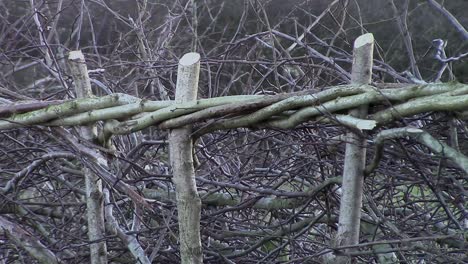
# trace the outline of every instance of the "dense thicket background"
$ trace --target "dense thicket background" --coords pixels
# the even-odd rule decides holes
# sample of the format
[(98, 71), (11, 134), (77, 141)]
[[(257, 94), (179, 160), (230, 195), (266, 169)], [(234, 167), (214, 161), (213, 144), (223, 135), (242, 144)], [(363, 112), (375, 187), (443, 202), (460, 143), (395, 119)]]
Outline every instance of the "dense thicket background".
[[(351, 52), (354, 39), (364, 33), (373, 32), (376, 42), (373, 82), (414, 83), (416, 75), (420, 81), (468, 82), (468, 64), (462, 59), (451, 62), (439, 80), (438, 74), (445, 64), (435, 57), (434, 39), (444, 40), (446, 57), (455, 57), (468, 52), (468, 42), (444, 15), (425, 1), (393, 0), (291, 1), (225, 0), (166, 1), (152, 0), (66, 0), (40, 1), (5, 0), (0, 2), (0, 105), (22, 100), (58, 100), (74, 98), (73, 86), (65, 61), (68, 51), (81, 49), (85, 55), (95, 95), (103, 95), (119, 92), (153, 100), (174, 99), (177, 61), (185, 52), (196, 51), (202, 55), (199, 98), (244, 94), (270, 94), (307, 90), (319, 91), (326, 86), (348, 83), (352, 59)], [(206, 263), (255, 263), (262, 262), (321, 263), (320, 257), (328, 252), (336, 227), (339, 202), (339, 177), (342, 173), (345, 128), (311, 121), (291, 130), (260, 130), (238, 129), (205, 135), (196, 142), (198, 188), (202, 194), (220, 193), (224, 196), (205, 201), (202, 214), (202, 234)], [(435, 156), (412, 140), (397, 140), (390, 144), (377, 171), (365, 180), (364, 219), (372, 231), (364, 231), (361, 242), (450, 235), (468, 227), (468, 214), (466, 210), (467, 175), (445, 159)], [(0, 213), (38, 238), (67, 263), (87, 263), (89, 255), (83, 190), (84, 186), (79, 163), (63, 157), (40, 163), (15, 185), (15, 191), (0, 195)], [(152, 201), (159, 214), (136, 217), (131, 202), (116, 191), (112, 192), (111, 201), (116, 207), (116, 217), (123, 228), (137, 237), (154, 262), (178, 262), (177, 223), (174, 201), (166, 197), (173, 192), (166, 143), (167, 132), (150, 128), (130, 135), (114, 137), (120, 167), (115, 172), (120, 179), (139, 188)], [(0, 186), (47, 153), (59, 151), (77, 152), (46, 127), (0, 131)], [(396, 254), (402, 263), (461, 263), (466, 261), (466, 240), (441, 238), (410, 244), (394, 244)], [(465, 122), (450, 113), (430, 113), (400, 120), (388, 126), (416, 125), (439, 139), (459, 145), (461, 152), (466, 153), (468, 132)], [(13, 243), (11, 237), (1, 234), (0, 239), (0, 260), (4, 263), (31, 263), (31, 257)], [(464, 0), (438, 1), (466, 28), (468, 24), (468, 2)], [(108, 235), (109, 259), (115, 262), (132, 263), (127, 250), (115, 235)], [(276, 205), (256, 203), (263, 198), (278, 198), (275, 194), (287, 192)], [(365, 262), (377, 261), (372, 252), (364, 250), (359, 259)], [(331, 183), (311, 194), (304, 193), (327, 181)], [(296, 47), (289, 48), (304, 31), (304, 37)], [(375, 133), (367, 135), (372, 155), (372, 137)], [(66, 128), (70, 135), (76, 135), (74, 128)], [(411, 39), (412, 50), (405, 41), (405, 37)], [(411, 66), (411, 53), (416, 60)]]

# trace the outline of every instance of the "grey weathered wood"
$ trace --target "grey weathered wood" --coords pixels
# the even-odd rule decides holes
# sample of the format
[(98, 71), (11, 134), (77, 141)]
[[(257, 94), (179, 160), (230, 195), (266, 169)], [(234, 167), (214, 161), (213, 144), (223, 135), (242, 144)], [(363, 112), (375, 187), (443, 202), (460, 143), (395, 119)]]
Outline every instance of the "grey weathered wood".
[[(338, 231), (336, 238), (336, 246), (353, 245), (359, 243), (359, 234), (362, 199), (364, 171), (366, 152), (365, 139), (350, 131), (347, 135), (347, 140), (343, 173), (342, 194), (341, 198)], [(355, 40), (353, 54), (353, 60), (351, 80), (352, 84), (369, 84), (371, 80), (372, 70), (373, 49), (374, 41), (373, 35), (369, 33), (361, 36)], [(359, 118), (364, 118), (367, 114), (367, 106), (362, 106), (357, 109), (351, 110), (349, 115)], [(340, 263), (348, 260), (339, 258)]]
[[(91, 263), (96, 264), (102, 264), (107, 263), (107, 249), (105, 239), (104, 241), (105, 236), (104, 205), (102, 185), (102, 181), (97, 175), (87, 168), (85, 166), (84, 171), (86, 190), (87, 218), (88, 226), (88, 237), (90, 241), (90, 255)], [(73, 78), (77, 98), (89, 98), (93, 96), (89, 77), (84, 57), (81, 51), (70, 51), (68, 58), (70, 72)], [(97, 139), (97, 131), (95, 125), (88, 125), (80, 128), (80, 133), (83, 138), (92, 142)]]
[[(193, 153), (192, 130), (190, 124), (181, 128), (171, 130), (169, 136), (169, 146), (171, 165), (173, 172), (173, 181), (176, 187), (176, 195), (178, 214), (181, 263), (186, 264), (193, 264), (202, 263), (202, 251), (200, 233), (201, 200), (197, 191), (193, 161)], [(183, 56), (179, 62), (175, 99), (176, 103), (195, 101), (197, 98), (198, 84), (200, 65), (200, 55), (197, 53), (188, 53)]]

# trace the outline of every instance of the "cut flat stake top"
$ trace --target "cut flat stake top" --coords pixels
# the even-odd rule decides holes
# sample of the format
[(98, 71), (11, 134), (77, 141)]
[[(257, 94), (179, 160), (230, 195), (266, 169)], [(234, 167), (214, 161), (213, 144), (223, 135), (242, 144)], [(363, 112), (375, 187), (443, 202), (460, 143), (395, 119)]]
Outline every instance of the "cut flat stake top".
[(80, 60), (80, 61), (84, 60), (84, 56), (82, 52), (79, 50), (77, 51), (73, 51), (69, 52), (69, 54), (68, 59), (71, 60)]
[(195, 64), (195, 63), (199, 62), (200, 58), (200, 56), (199, 54), (195, 52), (185, 54), (180, 60), (179, 63), (182, 66), (187, 66)]
[(357, 38), (354, 43), (354, 47), (357, 48), (358, 48), (367, 44), (370, 44), (374, 42), (374, 37), (372, 33), (369, 33), (362, 35)]

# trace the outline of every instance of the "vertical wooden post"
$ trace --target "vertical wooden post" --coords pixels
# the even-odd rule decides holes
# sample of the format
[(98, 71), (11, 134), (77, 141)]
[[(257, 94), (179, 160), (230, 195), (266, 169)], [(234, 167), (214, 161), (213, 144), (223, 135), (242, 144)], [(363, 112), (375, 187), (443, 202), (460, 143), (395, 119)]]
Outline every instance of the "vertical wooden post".
[[(197, 191), (193, 161), (193, 154), (192, 129), (190, 125), (171, 130), (169, 134), (169, 146), (171, 166), (173, 171), (173, 179), (176, 189), (176, 194), (178, 214), (181, 264), (195, 264), (202, 263), (202, 251), (200, 233), (201, 200)], [(197, 99), (198, 84), (200, 65), (200, 55), (197, 53), (187, 53), (179, 61), (175, 100), (178, 103), (193, 101)]]
[[(363, 173), (365, 165), (366, 151), (366, 143), (364, 138), (360, 138), (356, 133), (350, 132), (347, 135), (347, 140), (343, 173), (342, 194), (341, 198), (338, 231), (336, 238), (336, 246), (354, 245), (359, 243), (360, 219), (361, 215), (363, 184)], [(368, 33), (357, 38), (354, 43), (352, 72), (351, 79), (351, 84), (368, 84), (371, 82), (374, 39), (372, 34)], [(361, 106), (360, 108), (351, 110), (349, 114), (355, 117), (364, 118), (367, 114), (367, 106)]]
[[(107, 251), (105, 239), (104, 205), (103, 200), (102, 180), (90, 170), (88, 168), (84, 168), (84, 173), (86, 189), (87, 218), (88, 224), (88, 237), (90, 241), (91, 263), (96, 264), (102, 264), (107, 263)], [(81, 51), (71, 51), (68, 57), (68, 61), (72, 77), (73, 77), (77, 98), (88, 98), (93, 96), (89, 77), (84, 57)], [(83, 138), (92, 142), (95, 142), (97, 138), (97, 132), (95, 124), (93, 125), (80, 127), (80, 133)]]

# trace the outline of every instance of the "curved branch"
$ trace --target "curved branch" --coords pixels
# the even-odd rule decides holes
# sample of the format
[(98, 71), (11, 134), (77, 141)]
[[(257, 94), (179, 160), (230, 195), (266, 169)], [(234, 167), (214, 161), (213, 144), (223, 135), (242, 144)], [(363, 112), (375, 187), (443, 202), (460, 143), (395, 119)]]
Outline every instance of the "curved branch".
[(18, 225), (8, 220), (2, 216), (0, 216), (0, 231), (5, 232), (8, 237), (18, 246), (26, 251), (40, 263), (49, 264), (61, 263), (60, 259), (58, 259), (56, 255), (36, 238), (31, 234)]
[(409, 127), (399, 128), (385, 130), (380, 132), (375, 138), (375, 144), (376, 146), (375, 155), (371, 163), (366, 167), (365, 172), (366, 174), (370, 174), (378, 165), (382, 157), (383, 147), (385, 140), (400, 138), (405, 137), (410, 137), (429, 148), (434, 153), (445, 157), (449, 159), (459, 166), (466, 173), (468, 173), (468, 159), (465, 155), (453, 148), (431, 136), (429, 133), (424, 131), (420, 129)]
[(466, 40), (468, 40), (468, 32), (452, 14), (436, 1), (434, 0), (427, 0), (430, 6), (431, 6), (438, 11), (446, 18), (449, 20), (449, 21), (463, 37)]
[(0, 193), (5, 194), (11, 191), (14, 186), (22, 179), (31, 173), (39, 166), (43, 163), (51, 159), (60, 158), (73, 158), (77, 157), (74, 154), (66, 152), (52, 152), (44, 155), (39, 159), (36, 160), (20, 171), (14, 174), (14, 176), (6, 183), (4, 187), (0, 188)]

